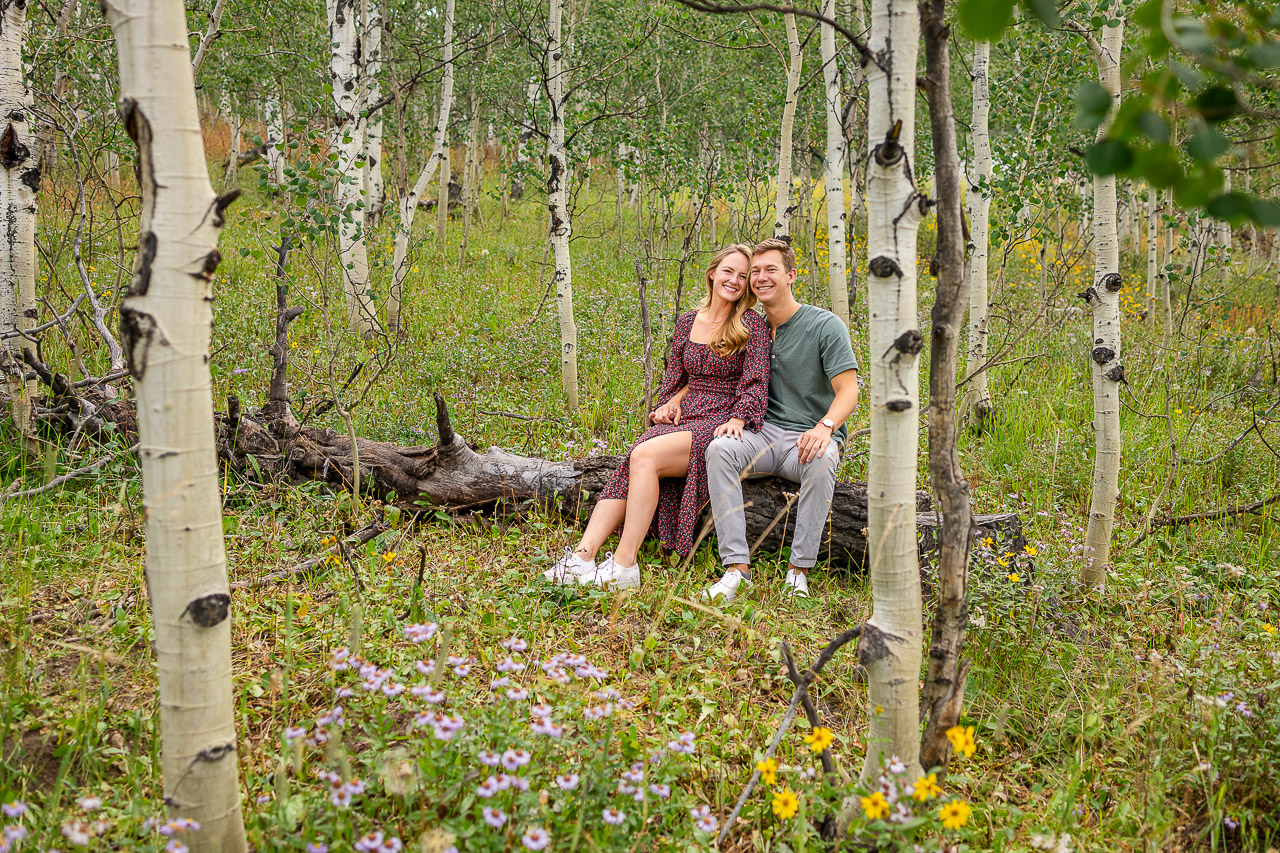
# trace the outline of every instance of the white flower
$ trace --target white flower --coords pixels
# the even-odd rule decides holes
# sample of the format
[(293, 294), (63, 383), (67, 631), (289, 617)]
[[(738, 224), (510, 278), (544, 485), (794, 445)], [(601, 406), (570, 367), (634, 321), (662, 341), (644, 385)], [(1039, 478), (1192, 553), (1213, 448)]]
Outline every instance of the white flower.
[(561, 774), (555, 777), (555, 784), (563, 790), (568, 791), (573, 791), (579, 785), (579, 775), (574, 773)]
[(502, 647), (507, 650), (513, 652), (524, 652), (528, 647), (527, 642), (518, 636), (514, 636), (501, 642)]
[(78, 806), (86, 812), (94, 812), (102, 806), (102, 800), (96, 796), (85, 796), (76, 801)]
[(523, 834), (521, 839), (524, 846), (528, 849), (534, 851), (539, 851), (545, 848), (551, 839), (549, 833), (540, 827), (531, 827)]
[(437, 628), (437, 624), (433, 622), (424, 624), (412, 624), (404, 628), (404, 634), (412, 643), (421, 643), (431, 639), (436, 634)]

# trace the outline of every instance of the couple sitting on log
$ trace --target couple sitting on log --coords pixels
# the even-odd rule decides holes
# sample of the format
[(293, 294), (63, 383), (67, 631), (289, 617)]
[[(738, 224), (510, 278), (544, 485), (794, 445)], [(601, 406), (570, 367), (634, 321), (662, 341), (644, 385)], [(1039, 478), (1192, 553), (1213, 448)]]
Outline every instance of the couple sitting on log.
[[(858, 401), (857, 363), (846, 327), (830, 311), (797, 302), (792, 290), (796, 276), (794, 251), (786, 240), (773, 238), (751, 247), (731, 244), (717, 252), (706, 272), (707, 293), (698, 308), (680, 315), (651, 426), (634, 445), (602, 493), (579, 543), (544, 574), (550, 581), (626, 588), (640, 585), (639, 548), (651, 527), (665, 546), (687, 557), (694, 545), (695, 524), (710, 499), (724, 574), (704, 595), (727, 602), (752, 583), (741, 480), (749, 476), (775, 475), (799, 483), (795, 531), (785, 583), (789, 595), (808, 598), (808, 570), (815, 565), (832, 498), (846, 422)], [(618, 548), (597, 565), (595, 558), (599, 548), (622, 525)], [(758, 300), (765, 314), (751, 310)]]

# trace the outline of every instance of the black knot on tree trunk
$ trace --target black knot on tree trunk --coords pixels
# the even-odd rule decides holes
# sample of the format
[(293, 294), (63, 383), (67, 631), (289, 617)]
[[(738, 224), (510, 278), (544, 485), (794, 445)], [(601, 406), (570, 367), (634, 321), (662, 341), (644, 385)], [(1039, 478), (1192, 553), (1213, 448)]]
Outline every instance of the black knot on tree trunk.
[(899, 352), (911, 355), (915, 355), (920, 352), (923, 346), (923, 337), (918, 330), (912, 329), (899, 335), (895, 340), (893, 345)]
[(189, 614), (195, 624), (203, 628), (211, 628), (223, 622), (229, 614), (230, 597), (227, 593), (215, 593), (189, 602), (184, 614)]
[(1105, 346), (1098, 346), (1093, 349), (1091, 354), (1094, 362), (1100, 366), (1104, 365), (1111, 361), (1116, 355), (1115, 351)]
[(874, 276), (881, 278), (888, 278), (892, 276), (901, 277), (902, 272), (898, 262), (889, 256), (879, 255), (869, 260), (868, 265), (869, 272)]
[(898, 120), (886, 135), (884, 142), (877, 146), (874, 153), (874, 157), (877, 163), (884, 167), (892, 166), (902, 159), (904, 152), (898, 140), (902, 129), (902, 121)]
[(907, 410), (911, 408), (913, 404), (910, 400), (902, 399), (895, 399), (887, 402), (886, 407), (890, 412), (899, 413)]
[(1076, 293), (1076, 296), (1083, 299), (1088, 304), (1092, 305), (1097, 299), (1097, 293), (1094, 287), (1091, 286), (1084, 291)]
[(1123, 287), (1121, 274), (1112, 272), (1107, 274), (1103, 277), (1101, 282), (1103, 286), (1108, 292), (1113, 293), (1120, 291)]
[(1127, 384), (1123, 365), (1117, 364), (1103, 374), (1106, 378), (1114, 382)]

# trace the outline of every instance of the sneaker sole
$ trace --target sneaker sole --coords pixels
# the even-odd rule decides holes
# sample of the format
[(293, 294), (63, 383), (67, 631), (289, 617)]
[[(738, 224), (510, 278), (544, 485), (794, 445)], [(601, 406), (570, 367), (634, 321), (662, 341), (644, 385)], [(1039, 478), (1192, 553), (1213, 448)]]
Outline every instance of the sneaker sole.
[(638, 575), (633, 578), (620, 578), (607, 581), (600, 584), (602, 588), (619, 590), (639, 587), (641, 584), (641, 579)]

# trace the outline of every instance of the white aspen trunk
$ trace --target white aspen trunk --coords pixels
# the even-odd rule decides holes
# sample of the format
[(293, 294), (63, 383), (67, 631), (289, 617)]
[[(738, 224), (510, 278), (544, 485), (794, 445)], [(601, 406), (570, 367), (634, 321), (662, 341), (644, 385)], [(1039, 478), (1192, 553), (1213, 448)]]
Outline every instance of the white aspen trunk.
[[(35, 156), (37, 149), (32, 124), (32, 101), (23, 63), (23, 51), (28, 31), (27, 4), (22, 2), (0, 2), (0, 114), (6, 117), (0, 142), (0, 236), (0, 332), (11, 333), (35, 327), (37, 315), (36, 286), (37, 256), (35, 242), (37, 219), (37, 192), (40, 180), (40, 167)], [(6, 337), (0, 344), (9, 357), (5, 372), (6, 389), (11, 399), (11, 412), (16, 431), (24, 442), (34, 438), (33, 401), (36, 390), (33, 382), (24, 381), (23, 351), (34, 350), (34, 342), (22, 337)]]
[(1141, 249), (1141, 218), (1136, 188), (1133, 181), (1128, 181), (1128, 198), (1131, 211), (1129, 221), (1130, 226), (1129, 239), (1131, 250), (1136, 253)]
[(284, 150), (285, 137), (280, 95), (278, 91), (274, 91), (267, 95), (265, 104), (266, 122), (266, 157), (268, 168), (268, 182), (274, 186), (282, 186), (285, 180), (285, 170), (286, 160)]
[(220, 26), (227, 0), (216, 0), (215, 4), (210, 13), (207, 28), (201, 38), (192, 61), (192, 69), (193, 77), (197, 76), (202, 65), (208, 54), (209, 47), (220, 34)]
[[(382, 63), (381, 48), (383, 30), (383, 18), (381, 6), (378, 0), (362, 0), (362, 76), (365, 107), (370, 107), (382, 98), (379, 78)], [(370, 221), (378, 221), (386, 202), (386, 190), (382, 170), (383, 149), (382, 142), (384, 135), (382, 114), (380, 110), (367, 117), (365, 139), (365, 160), (363, 183)]]
[(146, 533), (146, 579), (153, 613), (159, 688), (164, 800), (172, 816), (196, 819), (202, 827), (182, 840), (197, 853), (241, 853), (246, 847), (238, 784), (234, 691), (232, 686), (230, 601), (222, 533), (209, 358), (212, 324), (212, 277), (220, 259), (216, 244), (226, 207), (236, 195), (215, 196), (209, 181), (195, 96), (184, 7), (180, 0), (104, 0), (102, 5), (118, 44), (121, 108), (125, 128), (137, 146), (142, 204), (137, 256), (129, 292), (120, 307), (122, 341), (135, 384)]
[(549, 234), (554, 255), (554, 281), (560, 333), (560, 354), (562, 385), (568, 412), (576, 412), (579, 406), (577, 382), (577, 332), (574, 314), (570, 249), (571, 221), (568, 207), (570, 174), (568, 154), (565, 141), (565, 125), (564, 68), (568, 61), (562, 37), (563, 19), (567, 0), (550, 0), (547, 52), (547, 78), (550, 106), (547, 191), (550, 216)]
[(534, 132), (534, 122), (533, 117), (540, 90), (538, 79), (530, 78), (526, 83), (526, 116), (519, 135), (516, 153), (516, 176), (513, 180), (509, 192), (509, 197), (517, 199), (523, 198), (524, 189), (525, 173), (529, 159), (529, 145), (533, 138)]
[(968, 201), (972, 247), (969, 266), (969, 294), (968, 355), (966, 369), (966, 413), (971, 421), (980, 425), (992, 407), (987, 371), (989, 322), (989, 223), (991, 198), (992, 162), (989, 129), (990, 96), (989, 91), (990, 41), (975, 42), (972, 75), (972, 114), (971, 141), (973, 161), (969, 184)]
[(221, 100), (221, 110), (228, 123), (230, 142), (228, 154), (228, 162), (223, 183), (224, 189), (231, 187), (236, 183), (238, 176), (238, 168), (241, 151), (241, 124), (239, 114), (235, 109), (233, 101), (228, 94), (223, 93)]
[(437, 235), (442, 253), (447, 248), (447, 237), (449, 206), (449, 185), (452, 179), (451, 168), (451, 151), (447, 141), (442, 150), (440, 163), (436, 213), (437, 217)]
[[(1105, 176), (1095, 175), (1093, 214), (1094, 285), (1089, 290), (1088, 300), (1092, 311), (1092, 365), (1094, 400), (1095, 455), (1091, 504), (1085, 540), (1085, 563), (1081, 579), (1093, 586), (1104, 585), (1110, 561), (1110, 546), (1117, 502), (1122, 440), (1120, 425), (1119, 387), (1124, 375), (1121, 359), (1121, 315), (1119, 294), (1122, 286), (1116, 215), (1116, 179), (1114, 175)], [(1094, 43), (1100, 83), (1113, 100), (1109, 118), (1098, 127), (1097, 139), (1103, 139), (1120, 104), (1120, 66), (1123, 26), (1123, 20), (1116, 27), (1104, 27), (1100, 44)], [(1119, 14), (1118, 3), (1109, 4), (1107, 15)]]
[(873, 605), (860, 642), (860, 659), (867, 672), (870, 718), (867, 755), (861, 778), (868, 783), (876, 778), (892, 753), (910, 768), (918, 766), (920, 741), (919, 709), (922, 654), (922, 607), (916, 533), (916, 482), (919, 411), (919, 354), (923, 341), (918, 329), (916, 265), (917, 237), (925, 200), (914, 187), (915, 97), (920, 15), (914, 0), (873, 0), (869, 48), (880, 63), (868, 63), (868, 146), (866, 198), (868, 213), (868, 305), (869, 315), (871, 451), (868, 472), (869, 548)]
[(778, 168), (775, 205), (774, 237), (790, 236), (790, 218), (794, 209), (791, 199), (792, 191), (792, 158), (794, 117), (798, 100), (798, 91), (803, 58), (794, 14), (785, 14), (785, 22), (789, 54), (789, 61), (784, 106), (781, 124), (778, 159)]
[[(58, 153), (57, 130), (52, 122), (44, 122), (40, 128), (39, 137), (40, 151), (38, 159), (42, 173), (52, 174), (58, 163)], [(54, 72), (52, 87), (52, 94), (56, 100), (66, 99), (73, 82), (66, 63), (59, 63)], [(54, 39), (61, 39), (65, 36), (78, 0), (65, 0), (54, 21)]]
[(363, 197), (364, 171), (360, 160), (364, 145), (364, 123), (360, 117), (360, 99), (358, 67), (359, 44), (356, 0), (327, 0), (330, 50), (330, 70), (335, 113), (329, 148), (338, 154), (336, 168), (341, 179), (336, 188), (336, 202), (339, 209), (339, 253), (342, 278), (350, 329), (362, 337), (370, 337), (378, 326), (369, 292), (369, 269), (366, 239), (366, 208)]
[[(1224, 248), (1228, 249), (1232, 248), (1232, 228), (1230, 222), (1219, 220), (1216, 225), (1216, 242)], [(1229, 193), (1232, 189), (1232, 172), (1224, 170), (1224, 178), (1223, 193)]]
[(468, 248), (472, 219), (478, 208), (478, 192), (479, 170), (478, 158), (480, 121), (479, 114), (480, 99), (478, 88), (472, 94), (471, 105), (472, 113), (466, 150), (463, 160), (462, 200), (463, 220), (463, 232), (460, 253), (461, 260), (465, 262)]
[[(823, 24), (820, 42), (825, 85), (826, 139), (826, 156), (824, 162), (825, 189), (827, 211), (828, 265), (828, 282), (831, 309), (848, 328), (850, 324), (849, 292), (846, 255), (845, 169), (846, 143), (842, 124), (843, 110), (839, 70), (836, 60), (835, 29)], [(834, 20), (837, 13), (836, 0), (823, 0), (823, 15)]]
[(394, 335), (400, 330), (400, 313), (405, 275), (408, 264), (408, 252), (413, 223), (419, 201), (430, 183), (442, 159), (446, 155), (445, 146), (450, 113), (454, 99), (454, 64), (453, 60), (455, 0), (446, 0), (445, 9), (443, 59), (444, 66), (440, 105), (431, 152), (425, 165), (409, 193), (399, 200), (399, 227), (396, 234), (393, 252), (393, 278), (386, 306), (386, 324), (389, 332)]
[(1159, 273), (1158, 264), (1159, 259), (1158, 246), (1160, 228), (1159, 221), (1160, 212), (1157, 200), (1158, 190), (1149, 186), (1147, 194), (1147, 248), (1146, 302), (1144, 306), (1148, 316), (1154, 318), (1159, 289), (1158, 280)]

